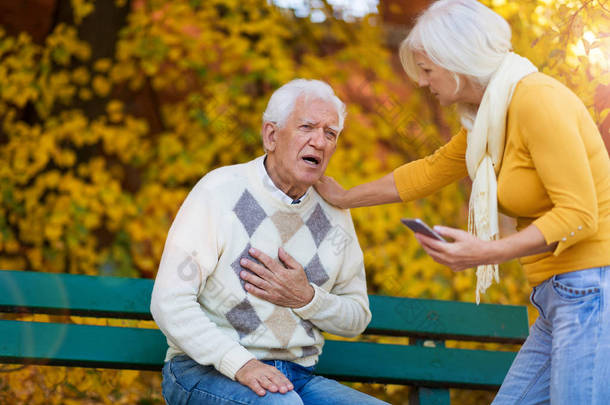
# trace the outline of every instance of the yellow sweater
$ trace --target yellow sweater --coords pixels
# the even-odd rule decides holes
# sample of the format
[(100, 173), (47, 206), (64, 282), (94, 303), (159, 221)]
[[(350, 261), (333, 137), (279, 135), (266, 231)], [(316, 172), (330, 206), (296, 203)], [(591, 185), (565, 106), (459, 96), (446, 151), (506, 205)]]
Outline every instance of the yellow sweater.
[[(530, 284), (536, 285), (553, 275), (586, 268), (610, 265), (610, 159), (597, 128), (581, 100), (566, 87), (554, 79), (541, 73), (534, 73), (524, 78), (518, 83), (508, 110), (505, 149), (498, 177), (498, 205), (500, 212), (516, 218), (518, 231), (533, 223), (542, 233), (547, 243), (559, 242), (555, 251), (520, 258)], [(445, 145), (428, 157), (403, 165), (393, 172), (400, 199), (408, 201), (426, 196), (448, 184), (466, 176), (465, 154), (467, 142), (467, 131), (463, 129)]]

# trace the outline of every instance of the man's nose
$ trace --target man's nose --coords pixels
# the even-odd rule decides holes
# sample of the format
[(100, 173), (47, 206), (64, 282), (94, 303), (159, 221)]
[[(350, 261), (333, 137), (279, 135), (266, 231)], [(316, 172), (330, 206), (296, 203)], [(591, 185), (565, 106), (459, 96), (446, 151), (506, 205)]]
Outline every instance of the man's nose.
[(313, 132), (312, 130), (312, 135), (310, 139), (310, 144), (315, 147), (321, 149), (326, 145), (326, 139), (323, 128), (316, 128)]

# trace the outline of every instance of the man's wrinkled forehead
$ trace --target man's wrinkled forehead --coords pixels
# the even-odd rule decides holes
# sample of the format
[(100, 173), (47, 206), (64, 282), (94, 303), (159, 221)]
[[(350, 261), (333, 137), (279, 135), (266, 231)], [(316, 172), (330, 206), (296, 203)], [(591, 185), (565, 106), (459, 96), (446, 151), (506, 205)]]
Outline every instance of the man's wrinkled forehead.
[[(323, 120), (329, 121), (329, 123), (325, 126), (339, 133), (339, 113), (333, 103), (328, 100), (308, 94), (301, 94), (297, 99), (295, 103), (293, 113), (299, 126), (306, 123), (316, 126)], [(320, 108), (320, 104), (325, 107)], [(330, 119), (329, 117), (328, 112), (330, 112)]]

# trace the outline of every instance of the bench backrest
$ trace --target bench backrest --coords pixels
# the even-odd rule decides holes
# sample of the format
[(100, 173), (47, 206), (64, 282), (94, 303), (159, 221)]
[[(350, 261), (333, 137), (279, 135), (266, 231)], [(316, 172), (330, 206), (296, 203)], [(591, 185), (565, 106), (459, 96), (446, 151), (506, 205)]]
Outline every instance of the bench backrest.
[[(493, 389), (499, 386), (514, 357), (514, 352), (443, 348), (442, 341), (447, 339), (505, 343), (522, 343), (527, 336), (528, 326), (526, 307), (513, 306), (416, 299), (370, 295), (372, 320), (365, 333), (370, 335), (403, 336), (437, 341), (423, 344), (402, 345), (327, 340), (316, 371), (321, 374), (347, 381), (367, 381), (428, 386), (486, 388)], [(6, 320), (0, 320), (0, 362), (156, 370), (162, 366), (166, 349), (166, 341), (160, 330), (140, 328)], [(142, 279), (0, 270), (0, 312), (56, 314), (143, 320), (151, 319), (149, 309), (153, 280)]]

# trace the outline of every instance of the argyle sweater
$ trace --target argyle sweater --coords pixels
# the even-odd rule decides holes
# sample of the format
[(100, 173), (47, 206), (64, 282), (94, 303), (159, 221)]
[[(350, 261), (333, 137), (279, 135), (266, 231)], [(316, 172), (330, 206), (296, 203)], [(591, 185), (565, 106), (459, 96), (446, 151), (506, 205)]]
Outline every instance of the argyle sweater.
[[(370, 320), (362, 251), (359, 246), (349, 211), (337, 209), (324, 201), (312, 187), (299, 204), (289, 205), (270, 195), (274, 184), (266, 184), (257, 171), (263, 163), (263, 156), (248, 163), (220, 168), (209, 173), (200, 180), (186, 198), (170, 228), (152, 294), (151, 309), (154, 320), (165, 335), (169, 346), (165, 361), (184, 353), (200, 364), (211, 365), (228, 377), (234, 379), (235, 374), (249, 359), (270, 360), (286, 360), (309, 366), (316, 364), (324, 342), (321, 331), (344, 336), (354, 336), (362, 332)], [(249, 256), (248, 249), (254, 247), (277, 260), (279, 247), (283, 247), (303, 267), (314, 292), (313, 300), (303, 308), (293, 309), (272, 304), (246, 292), (239, 274), (243, 269), (239, 263), (241, 258)]]

